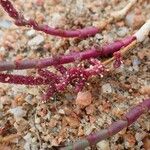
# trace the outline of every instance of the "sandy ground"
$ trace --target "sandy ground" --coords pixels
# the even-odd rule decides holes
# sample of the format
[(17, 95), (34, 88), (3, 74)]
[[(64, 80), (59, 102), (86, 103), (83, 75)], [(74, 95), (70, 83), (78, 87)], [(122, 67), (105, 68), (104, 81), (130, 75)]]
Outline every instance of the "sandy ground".
[[(1, 128), (5, 127), (8, 131), (0, 136), (0, 149), (11, 150), (9, 149), (20, 150), (39, 150), (55, 149), (59, 145), (64, 145), (79, 138), (89, 134), (93, 131), (105, 128), (112, 122), (120, 118), (128, 109), (142, 101), (143, 98), (148, 98), (150, 81), (150, 51), (150, 39), (146, 38), (143, 43), (136, 45), (134, 49), (124, 56), (123, 65), (102, 78), (96, 77), (89, 80), (87, 86), (81, 92), (85, 94), (86, 100), (84, 107), (80, 107), (77, 102), (77, 94), (70, 87), (64, 93), (58, 93), (46, 104), (41, 104), (41, 95), (45, 90), (46, 86), (30, 86), (7, 84), (0, 83), (0, 124)], [(73, 48), (84, 49), (96, 44), (111, 42), (116, 39), (120, 39), (128, 35), (132, 35), (135, 31), (139, 29), (150, 16), (150, 0), (139, 0), (128, 13), (124, 19), (120, 21), (115, 21), (104, 28), (106, 29), (92, 37), (85, 39), (69, 39), (51, 36), (44, 33), (35, 31), (27, 27), (18, 27), (14, 25), (12, 20), (0, 7), (0, 60), (18, 60), (28, 58), (41, 58), (66, 53)], [(74, 28), (74, 29), (97, 24), (102, 20), (106, 20), (113, 11), (122, 9), (128, 2), (124, 0), (50, 0), (15, 0), (15, 6), (28, 18), (32, 16), (40, 23), (47, 23), (51, 26), (66, 29)], [(116, 135), (108, 139), (98, 143), (95, 147), (87, 149), (98, 150), (150, 150), (150, 125), (150, 113), (146, 113), (135, 123), (126, 129), (123, 130)], [(9, 71), (8, 73), (28, 75), (36, 75), (36, 70), (32, 69), (26, 70)], [(18, 134), (21, 136), (14, 138), (12, 135)], [(9, 142), (2, 142), (4, 138)], [(71, 66), (74, 64), (69, 64), (66, 66)], [(49, 67), (50, 71), (54, 68)]]

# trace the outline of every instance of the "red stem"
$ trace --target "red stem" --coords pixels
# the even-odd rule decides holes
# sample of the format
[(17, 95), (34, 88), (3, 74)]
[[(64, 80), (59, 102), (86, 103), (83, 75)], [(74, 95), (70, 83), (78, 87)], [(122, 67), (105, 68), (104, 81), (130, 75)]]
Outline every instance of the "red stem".
[(127, 113), (126, 113), (122, 119), (115, 122), (110, 125), (107, 129), (101, 130), (97, 132), (93, 133), (89, 135), (83, 139), (81, 139), (78, 141), (66, 147), (60, 149), (63, 150), (84, 150), (86, 147), (97, 144), (98, 142), (114, 135), (120, 131), (124, 128), (128, 127), (130, 125), (136, 121), (143, 113), (150, 110), (150, 99), (146, 99), (138, 105), (134, 107)]
[(67, 55), (64, 55), (56, 57), (50, 58), (52, 57), (40, 59), (26, 60), (15, 61), (13, 62), (8, 61), (0, 62), (0, 71), (2, 71), (16, 69), (16, 70), (34, 68), (43, 68), (54, 65), (60, 65), (73, 62), (79, 60), (77, 61), (81, 60), (80, 61), (92, 58), (101, 57), (107, 57), (111, 55), (115, 52), (120, 50), (122, 47), (126, 47), (128, 45), (136, 39), (137, 38), (133, 36), (129, 36), (121, 40), (115, 41), (112, 43), (105, 45), (101, 47), (100, 46), (91, 48), (81, 52), (77, 52), (71, 53)]
[(13, 7), (12, 3), (8, 0), (0, 0), (0, 3), (3, 8), (9, 15), (11, 17), (15, 20), (15, 24), (18, 26), (27, 26), (31, 27), (36, 30), (39, 31), (46, 32), (44, 33), (56, 36), (65, 37), (69, 37), (74, 38), (72, 37), (84, 38), (88, 37), (93, 36), (99, 32), (100, 32), (100, 29), (96, 27), (92, 26), (83, 28), (84, 29), (68, 30), (64, 30), (50, 27), (47, 25), (39, 25), (35, 20), (31, 19), (28, 20), (24, 18), (25, 17), (21, 14)]
[(5, 74), (1, 73), (0, 76), (0, 82), (3, 83), (10, 83), (17, 84), (32, 85), (40, 85), (45, 84), (43, 85), (48, 84), (52, 83), (51, 82), (51, 79), (45, 79), (41, 77), (27, 76), (19, 75)]

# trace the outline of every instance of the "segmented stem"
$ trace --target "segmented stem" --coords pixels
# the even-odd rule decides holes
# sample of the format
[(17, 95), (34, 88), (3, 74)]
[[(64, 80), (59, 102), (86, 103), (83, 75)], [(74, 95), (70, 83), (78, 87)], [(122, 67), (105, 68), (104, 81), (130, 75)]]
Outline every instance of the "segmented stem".
[(93, 26), (82, 28), (84, 29), (69, 30), (65, 30), (49, 27), (51, 26), (45, 25), (39, 25), (35, 20), (31, 19), (28, 20), (24, 18), (24, 16), (17, 11), (14, 7), (12, 3), (8, 0), (0, 0), (0, 3), (1, 5), (8, 14), (8, 15), (14, 19), (16, 25), (19, 26), (26, 26), (31, 27), (36, 30), (39, 31), (41, 31), (47, 34), (54, 35), (54, 36), (67, 37), (73, 38), (76, 37), (80, 38), (84, 38), (88, 37), (93, 36), (99, 32), (102, 31), (98, 28)]
[(8, 74), (0, 73), (0, 82), (3, 83), (8, 83), (17, 84), (32, 85), (42, 85), (49, 84), (51, 83), (51, 79), (49, 78), (45, 79), (41, 77), (27, 76), (22, 75), (18, 75)]
[(34, 68), (39, 68), (39, 69), (54, 65), (54, 66), (59, 65), (60, 65), (73, 62), (78, 60), (79, 61), (86, 60), (86, 59), (102, 57), (107, 57), (113, 55), (114, 52), (119, 51), (122, 47), (126, 47), (128, 45), (136, 39), (136, 37), (132, 36), (131, 36), (124, 38), (125, 39), (115, 41), (109, 44), (107, 44), (101, 47), (99, 46), (90, 48), (84, 51), (80, 52), (76, 52), (65, 55), (54, 57), (45, 58), (39, 59), (26, 60), (12, 61), (14, 62), (8, 61), (1, 61), (0, 64), (0, 71), (11, 70), (15, 69), (16, 70)]
[(147, 99), (145, 100), (136, 106), (134, 107), (128, 112), (124, 115), (122, 119), (117, 121), (113, 123), (106, 129), (98, 131), (89, 135), (83, 139), (81, 139), (74, 143), (66, 147), (60, 149), (63, 150), (84, 150), (86, 147), (91, 146), (96, 144), (102, 140), (103, 140), (116, 134), (124, 128), (125, 128), (132, 124), (145, 112), (150, 110), (150, 99)]

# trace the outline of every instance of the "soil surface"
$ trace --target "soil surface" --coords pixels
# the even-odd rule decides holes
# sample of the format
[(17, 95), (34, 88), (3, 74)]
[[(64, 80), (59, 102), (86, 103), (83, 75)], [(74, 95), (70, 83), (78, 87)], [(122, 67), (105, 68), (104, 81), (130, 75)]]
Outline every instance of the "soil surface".
[[(43, 105), (41, 95), (46, 90), (47, 86), (31, 86), (7, 84), (0, 83), (0, 128), (4, 130), (0, 134), (0, 149), (9, 150), (37, 150), (58, 149), (58, 146), (63, 146), (68, 144), (91, 133), (92, 131), (96, 131), (105, 128), (114, 121), (121, 118), (124, 113), (144, 99), (149, 97), (150, 91), (150, 38), (146, 38), (141, 44), (138, 44), (123, 57), (123, 63), (121, 67), (110, 72), (102, 78), (99, 76), (91, 78), (81, 92), (77, 93), (70, 87), (65, 91), (61, 93), (57, 93), (53, 98)], [(42, 58), (56, 55), (69, 53), (71, 49), (83, 50), (94, 45), (101, 45), (134, 34), (144, 23), (150, 16), (150, 0), (139, 0), (127, 14), (125, 18), (120, 21), (114, 21), (106, 26), (104, 30), (93, 37), (84, 39), (64, 38), (56, 37), (39, 32), (27, 27), (19, 27), (15, 26), (12, 19), (0, 8), (0, 61), (19, 60), (29, 58)], [(53, 27), (65, 29), (75, 29), (98, 24), (102, 20), (106, 21), (112, 12), (124, 8), (129, 2), (125, 0), (44, 0), (14, 0), (15, 7), (28, 18), (33, 17), (38, 23), (45, 23)], [(100, 142), (96, 146), (86, 149), (97, 150), (150, 150), (150, 113), (145, 113), (132, 125), (110, 138)], [(8, 71), (8, 73), (24, 75), (36, 75), (38, 70), (32, 69), (20, 70)], [(53, 67), (48, 67), (49, 70), (55, 71)], [(66, 67), (75, 65), (74, 63), (66, 65)], [(19, 134), (19, 136), (14, 137), (15, 134)], [(1, 142), (4, 138), (6, 142)], [(78, 65), (80, 62), (76, 62)]]

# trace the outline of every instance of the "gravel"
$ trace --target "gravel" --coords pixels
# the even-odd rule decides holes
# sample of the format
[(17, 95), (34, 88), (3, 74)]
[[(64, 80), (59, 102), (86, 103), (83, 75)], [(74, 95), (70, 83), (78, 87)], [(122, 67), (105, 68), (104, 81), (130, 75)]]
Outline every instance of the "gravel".
[[(149, 56), (149, 50), (150, 44), (148, 37), (143, 43), (139, 44), (132, 50), (123, 57), (123, 67), (110, 72), (102, 78), (100, 76), (90, 79), (84, 89), (77, 94), (69, 86), (65, 92), (57, 93), (53, 99), (44, 104), (41, 103), (41, 96), (47, 88), (47, 86), (30, 86), (7, 84), (0, 83), (0, 118), (0, 127), (8, 121), (10, 122), (11, 126), (5, 137), (14, 133), (20, 133), (22, 137), (18, 138), (18, 143), (12, 144), (12, 141), (9, 141), (9, 145), (5, 144), (9, 149), (42, 150), (48, 149), (53, 150), (52, 146), (64, 145), (81, 138), (90, 133), (108, 127), (109, 124), (118, 119), (129, 109), (144, 99), (149, 97), (149, 73), (148, 75), (149, 64), (148, 60)], [(52, 36), (32, 29), (28, 27), (18, 27), (14, 25), (7, 13), (0, 12), (0, 60), (12, 60), (29, 59), (49, 57), (49, 56), (69, 53), (71, 49), (80, 50), (84, 50), (94, 45), (102, 45), (107, 43), (133, 34), (149, 17), (149, 6), (146, 1), (138, 1), (132, 9), (130, 10), (125, 18), (119, 21), (114, 20), (112, 24), (107, 24), (107, 19), (114, 10), (118, 10), (125, 7), (128, 2), (115, 0), (108, 1), (90, 0), (81, 0), (77, 1), (67, 0), (29, 0), (25, 3), (19, 0), (15, 0), (16, 7), (28, 17), (35, 18), (37, 22), (51, 25), (54, 27), (59, 27), (65, 29), (73, 29), (86, 27), (94, 24), (98, 25), (102, 24), (106, 24), (105, 28), (102, 32), (97, 34), (93, 37), (82, 39), (61, 38)], [(141, 146), (148, 149), (149, 147), (149, 114), (147, 113), (140, 118), (133, 126), (123, 130), (118, 134), (110, 138), (100, 142), (93, 148), (88, 148), (89, 150), (98, 149), (96, 150), (125, 149), (141, 150)], [(8, 73), (24, 75), (29, 75), (38, 76), (37, 70), (33, 69), (25, 70), (8, 71)], [(54, 72), (55, 70), (51, 67), (47, 68)], [(75, 66), (72, 63), (65, 66)], [(88, 61), (82, 63), (86, 66)], [(105, 60), (97, 58), (103, 62)], [(78, 65), (78, 60), (75, 65)], [(3, 149), (0, 144), (0, 149)], [(141, 89), (141, 87), (146, 87)]]

